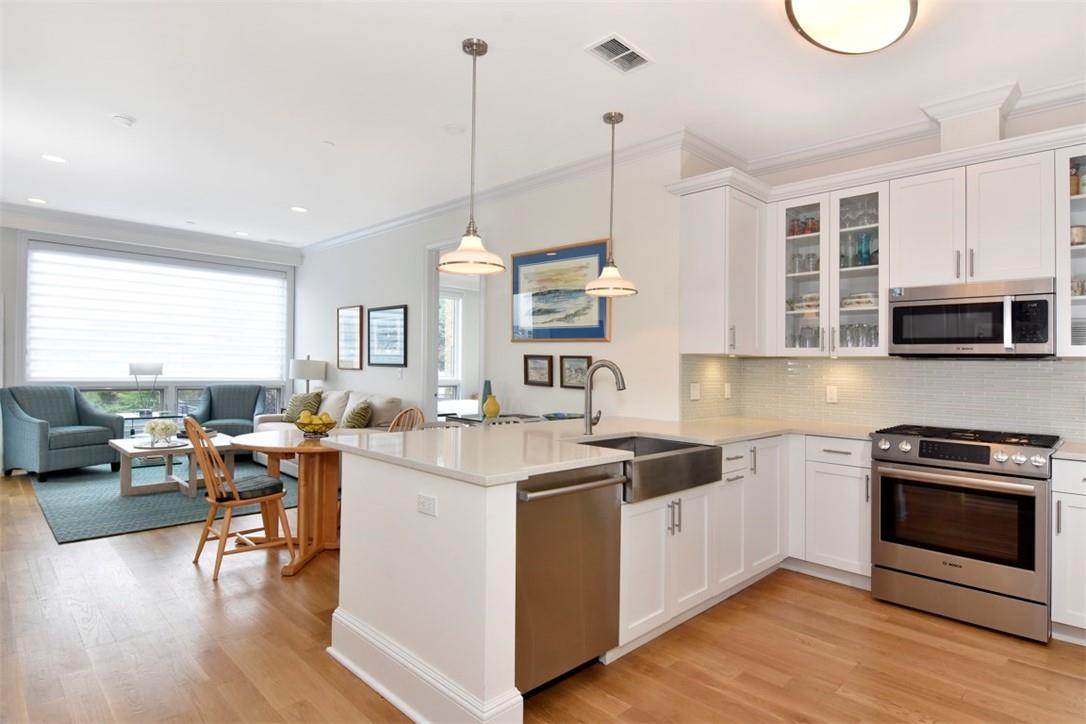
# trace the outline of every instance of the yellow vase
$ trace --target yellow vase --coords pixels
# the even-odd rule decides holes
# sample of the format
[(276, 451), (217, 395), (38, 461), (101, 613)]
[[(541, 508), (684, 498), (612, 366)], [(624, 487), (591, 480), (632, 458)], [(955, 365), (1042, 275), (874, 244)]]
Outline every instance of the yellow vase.
[(496, 418), (500, 414), (501, 406), (494, 395), (490, 394), (487, 398), (482, 406), (482, 410), (486, 418)]

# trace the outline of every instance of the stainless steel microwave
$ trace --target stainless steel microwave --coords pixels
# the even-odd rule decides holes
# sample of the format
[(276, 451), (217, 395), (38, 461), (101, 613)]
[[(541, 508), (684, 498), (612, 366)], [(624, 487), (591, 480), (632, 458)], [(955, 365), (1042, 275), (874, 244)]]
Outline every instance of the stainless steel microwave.
[(1018, 356), (1050, 356), (1055, 354), (1055, 281), (1051, 278), (996, 282), (981, 282), (952, 285), (890, 289), (889, 303), (890, 331), (888, 350), (891, 355), (908, 356), (966, 356), (989, 357)]

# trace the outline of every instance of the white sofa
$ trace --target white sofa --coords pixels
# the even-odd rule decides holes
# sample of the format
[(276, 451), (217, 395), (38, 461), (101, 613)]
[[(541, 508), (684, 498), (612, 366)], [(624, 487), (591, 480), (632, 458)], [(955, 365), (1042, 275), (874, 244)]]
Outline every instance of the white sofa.
[[(403, 405), (401, 398), (354, 390), (322, 390), (321, 404), (317, 412), (327, 412), (337, 423), (333, 431), (342, 425), (347, 414), (363, 401), (368, 401), (372, 406), (373, 412), (367, 429), (378, 429), (387, 428)], [(283, 414), (261, 414), (254, 417), (254, 428), (256, 432), (279, 429), (294, 429), (294, 423), (285, 421)], [(296, 460), (282, 460), (281, 471), (297, 478), (298, 470)], [(267, 465), (267, 456), (261, 453), (255, 453), (254, 460), (263, 465)]]

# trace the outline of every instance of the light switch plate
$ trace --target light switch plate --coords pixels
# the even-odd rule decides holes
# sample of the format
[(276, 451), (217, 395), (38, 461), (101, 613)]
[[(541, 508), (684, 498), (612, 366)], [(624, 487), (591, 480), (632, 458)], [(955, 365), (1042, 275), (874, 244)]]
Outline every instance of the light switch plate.
[(417, 497), (417, 509), (419, 513), (437, 518), (437, 498), (434, 496), (419, 494)]
[(837, 386), (831, 385), (826, 386), (826, 402), (832, 404), (838, 403), (838, 390)]
[(700, 383), (692, 382), (689, 386), (689, 399), (692, 401), (696, 401), (701, 399), (701, 390)]

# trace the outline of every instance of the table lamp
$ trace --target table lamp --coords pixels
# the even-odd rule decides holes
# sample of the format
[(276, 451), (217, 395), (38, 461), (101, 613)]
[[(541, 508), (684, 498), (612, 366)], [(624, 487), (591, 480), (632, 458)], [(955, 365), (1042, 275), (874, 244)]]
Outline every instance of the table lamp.
[(325, 377), (325, 371), (326, 363), (323, 361), (312, 360), (308, 356), (304, 359), (291, 359), (289, 367), (289, 378), (296, 380), (306, 380), (306, 393), (310, 393), (310, 384), (312, 380), (323, 380)]
[(157, 377), (161, 375), (163, 370), (163, 362), (129, 362), (129, 374), (134, 378), (137, 390), (137, 396), (141, 405), (143, 405), (142, 391), (140, 387), (139, 376), (153, 376), (153, 380), (151, 388), (152, 392), (157, 384)]

